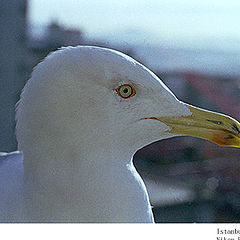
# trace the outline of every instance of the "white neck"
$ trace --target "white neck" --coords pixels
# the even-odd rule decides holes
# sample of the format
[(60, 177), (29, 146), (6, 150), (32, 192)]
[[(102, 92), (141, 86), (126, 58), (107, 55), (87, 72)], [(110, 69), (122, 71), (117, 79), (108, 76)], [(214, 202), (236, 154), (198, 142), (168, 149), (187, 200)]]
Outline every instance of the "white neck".
[[(132, 164), (131, 157), (131, 153), (126, 153), (122, 154), (120, 149), (117, 149), (113, 146), (119, 146), (113, 141), (109, 141), (109, 145), (102, 146), (101, 142), (94, 141), (93, 146), (87, 146), (89, 141), (82, 142), (79, 150), (76, 144), (59, 139), (54, 141), (54, 152), (50, 152), (51, 148), (51, 141), (47, 141), (45, 148), (40, 151), (38, 144), (36, 151), (32, 147), (31, 150), (25, 151), (25, 194), (27, 217), (27, 221), (41, 222), (43, 221), (52, 222), (140, 222), (152, 222), (153, 218), (149, 201), (144, 184)], [(39, 152), (37, 156), (35, 151)], [(35, 164), (39, 162), (39, 166)]]

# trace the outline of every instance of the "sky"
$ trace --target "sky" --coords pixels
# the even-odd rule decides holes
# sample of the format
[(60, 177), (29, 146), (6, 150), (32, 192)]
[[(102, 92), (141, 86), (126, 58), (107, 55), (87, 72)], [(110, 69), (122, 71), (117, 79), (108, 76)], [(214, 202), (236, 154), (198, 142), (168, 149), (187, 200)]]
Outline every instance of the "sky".
[(198, 45), (215, 46), (240, 50), (240, 33), (239, 29), (240, 17), (240, 0), (140, 0), (49, 0), (29, 0), (29, 19), (32, 24), (37, 25), (46, 25), (52, 21), (56, 21), (66, 27), (80, 29), (88, 36), (94, 38), (100, 38), (112, 40), (118, 40), (125, 39), (125, 41), (133, 42), (135, 41), (149, 43), (167, 42), (170, 44), (180, 44), (187, 43), (193, 46)]

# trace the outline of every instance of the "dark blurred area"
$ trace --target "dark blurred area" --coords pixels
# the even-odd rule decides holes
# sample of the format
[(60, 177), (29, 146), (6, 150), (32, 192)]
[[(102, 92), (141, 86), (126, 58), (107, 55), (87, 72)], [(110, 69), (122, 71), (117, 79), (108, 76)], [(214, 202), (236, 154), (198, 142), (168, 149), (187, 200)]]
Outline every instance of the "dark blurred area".
[[(46, 26), (45, 33), (41, 38), (33, 36), (27, 20), (28, 12), (28, 0), (0, 0), (0, 27), (1, 31), (0, 44), (0, 107), (1, 111), (0, 118), (0, 151), (10, 152), (18, 149), (15, 137), (15, 105), (19, 98), (21, 90), (31, 74), (33, 68), (38, 63), (50, 52), (63, 46), (90, 45), (95, 45), (113, 48), (128, 54), (152, 69), (175, 94), (180, 100), (197, 106), (227, 114), (240, 120), (239, 104), (240, 100), (240, 75), (209, 74), (203, 71), (194, 71), (188, 68), (179, 68), (168, 70), (161, 68), (161, 64), (153, 66), (148, 66), (148, 60), (151, 56), (148, 46), (144, 46), (146, 49), (145, 54), (139, 54), (136, 48), (113, 44), (107, 40), (101, 41), (86, 38), (81, 29), (68, 29), (57, 22), (53, 22)], [(223, 148), (209, 142), (189, 137), (182, 137), (160, 141), (150, 145), (138, 151), (134, 157), (134, 163), (147, 186), (155, 217), (156, 222), (240, 222), (240, 154), (239, 149)], [(166, 54), (166, 49), (159, 48), (158, 53), (163, 52), (162, 59)], [(168, 58), (174, 58), (174, 54), (169, 51)], [(214, 62), (208, 63), (214, 65)]]

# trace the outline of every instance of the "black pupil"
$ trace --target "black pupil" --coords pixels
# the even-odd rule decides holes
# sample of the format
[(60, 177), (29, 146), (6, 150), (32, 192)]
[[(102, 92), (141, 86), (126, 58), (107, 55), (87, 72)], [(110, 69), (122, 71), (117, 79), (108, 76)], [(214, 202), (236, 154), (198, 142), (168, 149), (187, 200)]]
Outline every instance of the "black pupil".
[(124, 88), (123, 91), (125, 94), (128, 93), (129, 89), (128, 91), (128, 88)]

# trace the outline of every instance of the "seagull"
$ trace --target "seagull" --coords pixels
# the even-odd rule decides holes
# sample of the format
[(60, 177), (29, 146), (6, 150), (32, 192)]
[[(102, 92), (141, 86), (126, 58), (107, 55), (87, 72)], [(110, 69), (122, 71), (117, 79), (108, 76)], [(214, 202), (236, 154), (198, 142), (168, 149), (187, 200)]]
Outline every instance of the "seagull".
[(2, 153), (0, 157), (0, 202), (0, 222), (79, 222), (102, 223), (154, 223), (154, 218), (146, 187), (142, 179), (134, 167), (132, 159), (136, 151), (153, 142), (177, 136), (191, 136), (209, 140), (223, 146), (240, 147), (240, 123), (229, 116), (201, 109), (179, 101), (174, 95), (153, 72), (132, 58), (118, 51), (105, 48), (89, 46), (64, 47), (52, 53), (36, 66), (31, 77), (26, 84), (16, 108), (16, 134), (18, 142), (18, 152), (6, 154)]

